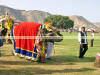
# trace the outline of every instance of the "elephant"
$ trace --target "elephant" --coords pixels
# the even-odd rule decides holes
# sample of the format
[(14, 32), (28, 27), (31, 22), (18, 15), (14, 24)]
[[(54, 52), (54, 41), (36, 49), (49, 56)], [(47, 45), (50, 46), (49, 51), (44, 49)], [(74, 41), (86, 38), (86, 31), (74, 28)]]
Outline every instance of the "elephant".
[[(45, 34), (44, 28), (45, 30), (44, 26), (45, 27), (43, 24), (32, 22), (22, 22), (15, 26), (14, 27), (14, 22), (15, 21), (9, 21), (13, 23), (10, 23), (7, 24), (8, 26), (4, 26), (2, 31), (1, 32), (2, 36), (6, 36), (7, 32), (10, 30), (11, 33), (10, 34), (12, 37), (12, 39), (14, 47), (14, 51), (11, 53), (14, 55), (20, 56), (22, 58), (26, 58), (24, 59), (35, 61), (44, 62), (45, 58), (46, 46), (46, 40), (44, 39), (41, 40), (41, 36), (45, 36), (46, 32)], [(50, 34), (46, 34), (48, 35), (50, 35), (54, 34), (52, 35), (57, 36), (56, 39), (53, 39), (55, 43), (56, 42), (61, 42), (63, 40), (63, 36), (59, 31), (55, 31)], [(28, 36), (32, 38), (30, 38), (26, 39), (22, 38), (19, 37), (23, 37), (24, 35), (24, 37)], [(31, 37), (31, 36), (35, 36), (35, 38)], [(36, 38), (39, 37), (38, 39)], [(13, 24), (12, 26), (11, 24)], [(42, 30), (42, 34), (41, 32)], [(38, 40), (38, 44), (37, 42)], [(9, 24), (10, 24), (10, 25), (8, 25)]]

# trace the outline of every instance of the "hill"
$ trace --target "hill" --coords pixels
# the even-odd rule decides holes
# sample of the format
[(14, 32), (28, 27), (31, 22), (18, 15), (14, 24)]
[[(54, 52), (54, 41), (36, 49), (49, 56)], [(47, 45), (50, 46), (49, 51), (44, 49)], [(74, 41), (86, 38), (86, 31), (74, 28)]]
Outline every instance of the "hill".
[(0, 15), (5, 15), (7, 11), (9, 14), (9, 15), (16, 19), (18, 21), (31, 21), (36, 22), (43, 23), (43, 19), (48, 16), (51, 15), (47, 12), (35, 10), (28, 10), (30, 11), (23, 10), (19, 10), (15, 9), (5, 6), (0, 6)]
[(99, 29), (100, 27), (100, 22), (97, 22), (93, 24), (96, 25)]
[[(13, 19), (14, 17), (16, 21), (31, 21), (41, 23), (43, 23), (44, 18), (48, 17), (49, 15), (53, 15), (47, 12), (36, 10), (28, 10), (30, 11), (22, 10), (14, 9), (9, 7), (0, 5), (0, 15), (5, 15), (7, 11), (9, 14), (9, 15), (13, 17)], [(88, 20), (81, 16), (69, 16), (70, 19), (74, 21), (75, 27), (76, 28), (78, 28), (84, 26), (88, 28), (95, 28), (96, 30), (97, 26), (91, 22), (88, 21)]]
[(98, 28), (91, 22), (90, 22), (82, 16), (69, 16), (70, 19), (74, 21), (74, 26), (77, 28), (84, 26), (88, 28)]

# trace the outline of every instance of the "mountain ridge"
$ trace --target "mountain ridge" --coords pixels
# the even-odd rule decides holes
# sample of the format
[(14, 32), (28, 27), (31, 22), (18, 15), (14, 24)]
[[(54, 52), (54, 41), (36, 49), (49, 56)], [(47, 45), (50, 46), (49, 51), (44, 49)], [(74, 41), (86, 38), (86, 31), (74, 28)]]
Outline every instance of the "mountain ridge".
[(78, 28), (82, 26), (86, 26), (85, 27), (89, 28), (93, 27), (91, 28), (97, 28), (94, 24), (86, 19), (82, 16), (78, 16), (77, 15), (73, 16), (69, 16), (70, 19), (74, 21), (74, 25), (77, 29)]
[[(7, 11), (11, 17), (12, 17), (17, 21), (22, 21), (20, 22), (26, 21), (30, 21), (34, 22), (43, 23), (44, 18), (49, 17), (47, 16), (54, 15), (47, 12), (36, 10), (27, 10), (29, 11), (24, 10), (14, 9), (7, 6), (0, 5), (0, 15), (5, 15)], [(98, 28), (96, 27), (98, 26), (93, 23), (89, 21), (82, 16), (79, 16), (75, 15), (73, 16), (68, 16), (70, 19), (74, 21), (74, 28), (78, 28), (84, 26), (88, 28)]]
[(6, 13), (7, 12), (8, 12), (10, 16), (14, 18), (18, 21), (31, 21), (43, 23), (43, 19), (52, 14), (50, 14), (50, 13), (42, 11), (36, 10), (28, 10), (30, 11), (22, 10), (15, 9), (8, 7), (4, 6), (0, 6), (0, 15), (5, 15)]

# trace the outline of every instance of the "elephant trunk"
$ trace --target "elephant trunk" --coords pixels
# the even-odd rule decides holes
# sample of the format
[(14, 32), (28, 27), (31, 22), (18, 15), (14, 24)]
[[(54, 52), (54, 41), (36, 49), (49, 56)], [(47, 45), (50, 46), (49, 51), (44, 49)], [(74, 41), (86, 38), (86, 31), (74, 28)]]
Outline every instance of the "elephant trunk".
[(56, 34), (57, 38), (53, 40), (55, 41), (53, 42), (61, 42), (63, 39), (63, 35), (59, 32), (61, 31), (56, 31)]

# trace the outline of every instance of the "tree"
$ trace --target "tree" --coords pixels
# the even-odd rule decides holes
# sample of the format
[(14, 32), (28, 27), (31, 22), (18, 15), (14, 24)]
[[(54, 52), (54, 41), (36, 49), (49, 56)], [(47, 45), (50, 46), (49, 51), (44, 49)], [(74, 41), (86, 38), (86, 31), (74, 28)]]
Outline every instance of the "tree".
[(65, 28), (63, 29), (68, 28), (66, 29), (70, 28), (73, 28), (74, 24), (75, 23), (71, 20), (70, 20), (68, 16), (55, 15), (50, 15), (52, 16), (48, 16), (48, 17), (44, 19), (44, 23), (47, 22), (48, 22), (52, 23), (55, 27), (60, 28)]

